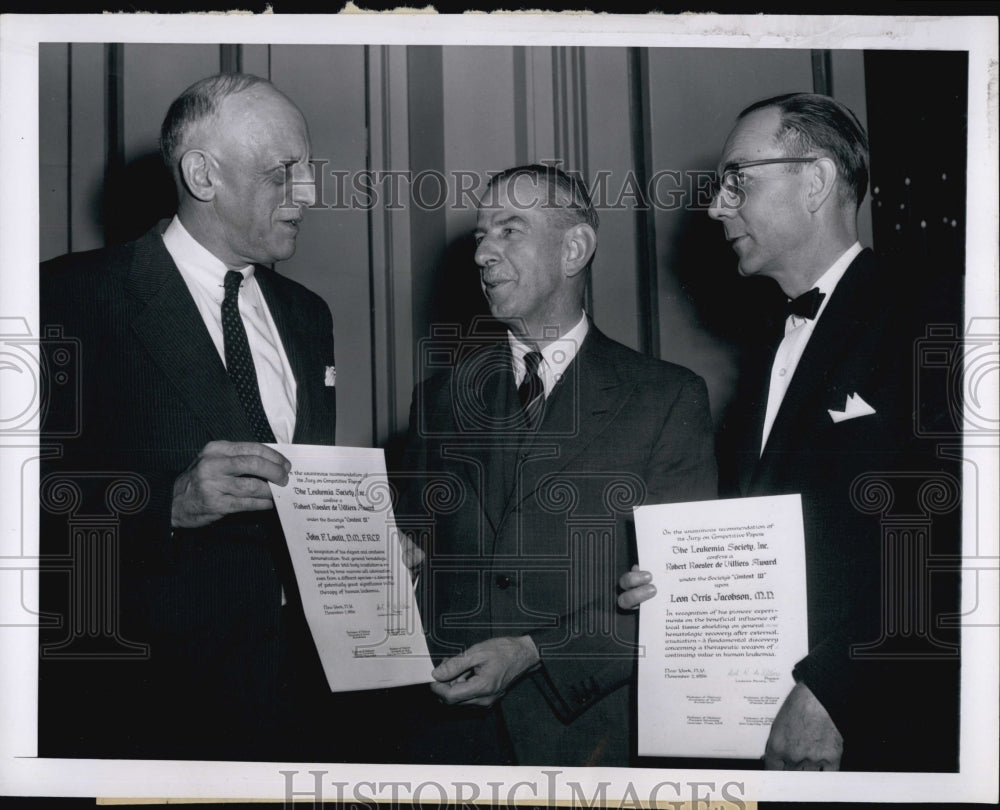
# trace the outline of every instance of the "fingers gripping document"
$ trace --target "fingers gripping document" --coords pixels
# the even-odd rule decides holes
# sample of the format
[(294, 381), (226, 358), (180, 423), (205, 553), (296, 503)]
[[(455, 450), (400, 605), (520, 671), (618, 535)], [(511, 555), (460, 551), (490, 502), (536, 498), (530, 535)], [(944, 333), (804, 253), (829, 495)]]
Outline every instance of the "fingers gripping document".
[(348, 691), (431, 682), (433, 668), (393, 515), (383, 450), (377, 449), (281, 444), (274, 445), (292, 464), (287, 486), (270, 485), (286, 539), (305, 614), (331, 690)]
[(645, 506), (634, 510), (640, 568), (652, 572), (657, 595), (641, 605), (638, 676), (638, 747), (640, 755), (751, 758), (762, 756), (774, 716), (793, 686), (792, 668), (807, 653), (806, 592), (801, 500), (795, 495)]

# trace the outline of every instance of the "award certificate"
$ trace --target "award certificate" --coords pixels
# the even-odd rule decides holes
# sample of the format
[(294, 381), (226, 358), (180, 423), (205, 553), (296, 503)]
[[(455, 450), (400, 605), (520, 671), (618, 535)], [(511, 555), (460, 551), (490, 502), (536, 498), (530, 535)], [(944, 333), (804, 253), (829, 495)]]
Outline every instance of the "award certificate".
[(394, 522), (383, 451), (378, 449), (280, 444), (271, 445), (293, 464), (286, 487), (270, 486), (286, 539), (307, 620), (332, 691), (348, 691), (431, 682), (433, 669), (415, 600), (409, 570), (404, 566), (398, 533)]
[(807, 652), (806, 594), (801, 504), (799, 495), (778, 496), (644, 506), (634, 510), (640, 568), (651, 571), (658, 595), (640, 606), (638, 694), (638, 750), (640, 755), (738, 758), (762, 757), (773, 718), (794, 684), (792, 668)]

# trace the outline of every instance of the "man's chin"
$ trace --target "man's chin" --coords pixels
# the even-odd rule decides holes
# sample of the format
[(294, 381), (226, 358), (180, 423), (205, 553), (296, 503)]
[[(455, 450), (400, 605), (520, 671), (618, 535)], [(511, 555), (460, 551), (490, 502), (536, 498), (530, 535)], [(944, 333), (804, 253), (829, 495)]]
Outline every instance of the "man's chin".
[(504, 301), (499, 294), (492, 294), (488, 291), (484, 291), (484, 296), (489, 310), (492, 317), (499, 321), (503, 321), (510, 316), (509, 308), (504, 306)]
[(294, 254), (296, 250), (296, 244), (294, 238), (289, 242), (276, 247), (271, 251), (272, 255), (271, 261), (268, 263), (273, 263), (290, 259)]
[(740, 258), (737, 267), (739, 275), (743, 277), (749, 277), (757, 275), (760, 269), (759, 266), (749, 263), (742, 258)]

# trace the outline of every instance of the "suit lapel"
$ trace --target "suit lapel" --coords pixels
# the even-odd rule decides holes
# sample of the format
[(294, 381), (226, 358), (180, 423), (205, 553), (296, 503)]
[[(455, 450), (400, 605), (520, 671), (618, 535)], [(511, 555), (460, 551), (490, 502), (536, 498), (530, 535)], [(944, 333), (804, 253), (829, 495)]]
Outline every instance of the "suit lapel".
[(133, 330), (153, 361), (174, 386), (191, 411), (205, 426), (207, 433), (214, 439), (251, 440), (253, 435), (236, 392), (186, 285), (155, 228), (136, 242), (125, 280), (125, 290), (146, 304), (132, 322)]
[(759, 349), (751, 360), (747, 375), (748, 385), (747, 395), (738, 400), (740, 407), (746, 408), (746, 413), (740, 416), (741, 425), (738, 429), (736, 440), (737, 448), (737, 468), (739, 491), (745, 495), (748, 491), (761, 455), (761, 444), (769, 387), (770, 371), (778, 342), (772, 341)]
[(746, 359), (741, 361), (740, 387), (735, 400), (735, 407), (739, 409), (728, 417), (725, 434), (726, 447), (735, 454), (737, 483), (740, 494), (746, 495), (761, 455), (761, 445), (769, 388), (770, 372), (776, 352), (783, 337), (784, 321), (782, 312), (767, 316), (761, 326), (757, 342), (746, 354)]
[(498, 527), (514, 486), (518, 457), (520, 407), (515, 382), (509, 343), (504, 341), (495, 347), (488, 368), (495, 372), (490, 374), (484, 387), (488, 419), (491, 426), (490, 435), (483, 449), (483, 472), (480, 484), (484, 489), (481, 496), (487, 518), (494, 528)]
[(540, 430), (525, 443), (524, 451), (531, 466), (530, 484), (521, 488), (508, 504), (508, 510), (531, 495), (544, 476), (567, 469), (613, 421), (631, 394), (633, 386), (619, 377), (614, 359), (610, 354), (612, 342), (591, 323), (590, 329), (577, 355), (550, 396)]
[(439, 411), (447, 416), (445, 421), (454, 440), (442, 439), (436, 443), (443, 461), (467, 479), (491, 527), (496, 529), (509, 489), (505, 481), (511, 476), (516, 452), (510, 446), (514, 434), (511, 428), (512, 408), (517, 402), (508, 343), (503, 340), (460, 362), (451, 378), (451, 385), (442, 392), (444, 400), (435, 404)]
[[(866, 326), (876, 315), (871, 311), (878, 298), (870, 293), (874, 285), (874, 255), (866, 249), (852, 263), (841, 279), (806, 346), (776, 417), (754, 476), (755, 482), (765, 472), (769, 462), (779, 457), (796, 438), (808, 430), (802, 423), (810, 414), (826, 412), (823, 398), (829, 394), (834, 371), (854, 350), (859, 338), (869, 332)], [(769, 377), (769, 367), (764, 374)]]
[[(272, 318), (296, 383), (296, 419), (292, 443), (307, 443), (303, 438), (314, 434), (310, 421), (323, 410), (315, 406), (322, 369), (308, 366), (306, 342), (298, 338), (296, 332), (296, 313), (274, 281), (274, 271), (257, 265), (255, 275)], [(311, 356), (315, 367), (315, 352)]]

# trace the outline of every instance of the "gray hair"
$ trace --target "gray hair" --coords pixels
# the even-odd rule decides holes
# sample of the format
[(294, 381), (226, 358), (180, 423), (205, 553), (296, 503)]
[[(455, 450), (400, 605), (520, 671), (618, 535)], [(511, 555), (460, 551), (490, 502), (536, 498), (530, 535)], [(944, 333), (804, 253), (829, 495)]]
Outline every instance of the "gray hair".
[(563, 215), (566, 228), (579, 223), (586, 223), (596, 232), (599, 226), (599, 219), (584, 182), (580, 177), (571, 175), (554, 166), (539, 164), (532, 164), (507, 169), (491, 178), (487, 187), (495, 187), (501, 183), (524, 176), (531, 178), (538, 183), (543, 183), (547, 186), (548, 192), (544, 207), (558, 210)]

